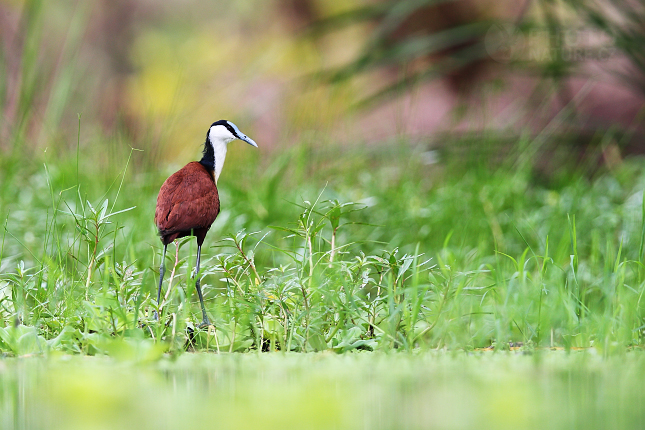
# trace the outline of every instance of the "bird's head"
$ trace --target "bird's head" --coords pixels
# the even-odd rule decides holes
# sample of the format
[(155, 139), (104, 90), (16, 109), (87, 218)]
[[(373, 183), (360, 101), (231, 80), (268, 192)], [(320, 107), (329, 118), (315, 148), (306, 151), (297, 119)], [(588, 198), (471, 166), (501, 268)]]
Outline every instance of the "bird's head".
[(254, 147), (258, 145), (250, 138), (241, 132), (236, 125), (229, 121), (225, 120), (219, 120), (211, 125), (207, 134), (207, 141), (214, 147), (224, 144), (225, 145), (234, 140), (242, 140)]
[(216, 183), (221, 173), (226, 155), (227, 148), (227, 144), (234, 140), (242, 140), (257, 148), (257, 144), (251, 139), (240, 131), (234, 124), (226, 120), (220, 120), (211, 125), (207, 133), (202, 160), (199, 162), (211, 171)]

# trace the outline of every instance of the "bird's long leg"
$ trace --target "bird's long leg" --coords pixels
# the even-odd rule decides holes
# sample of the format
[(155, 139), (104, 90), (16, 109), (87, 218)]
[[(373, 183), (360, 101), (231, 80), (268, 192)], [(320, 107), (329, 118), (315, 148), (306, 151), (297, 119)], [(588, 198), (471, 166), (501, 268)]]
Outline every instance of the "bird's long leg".
[[(158, 288), (157, 303), (159, 309), (160, 304), (160, 300), (162, 284), (163, 279), (165, 271), (165, 258), (167, 247), (167, 245), (164, 245), (163, 253), (161, 261), (160, 270), (160, 278)], [(155, 320), (159, 320), (159, 316), (157, 312), (155, 310), (154, 315)]]
[(198, 295), (200, 302), (202, 312), (203, 320), (199, 327), (207, 327), (211, 325), (208, 318), (206, 312), (203, 300), (203, 297), (200, 285), (200, 276), (199, 278), (200, 263), (201, 245), (198, 245), (196, 265), (195, 272), (194, 277), (195, 275), (195, 284)]
[(179, 249), (178, 241), (176, 239), (174, 242), (176, 249), (175, 257), (175, 261), (173, 266), (169, 280), (168, 286), (164, 299), (166, 301), (169, 299), (172, 287), (174, 277), (176, 272), (176, 268), (178, 267), (179, 261), (178, 255)]

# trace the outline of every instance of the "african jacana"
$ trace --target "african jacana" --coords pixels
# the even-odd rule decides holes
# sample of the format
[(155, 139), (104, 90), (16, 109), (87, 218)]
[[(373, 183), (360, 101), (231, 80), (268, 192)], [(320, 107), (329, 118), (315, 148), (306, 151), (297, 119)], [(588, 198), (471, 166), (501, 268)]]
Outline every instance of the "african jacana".
[(220, 211), (220, 205), (217, 187), (217, 181), (222, 171), (227, 149), (227, 144), (238, 138), (257, 148), (256, 143), (244, 134), (232, 123), (225, 119), (212, 123), (207, 133), (202, 158), (199, 162), (191, 162), (168, 178), (163, 184), (158, 195), (155, 217), (155, 222), (164, 248), (161, 262), (157, 301), (159, 307), (163, 279), (165, 270), (165, 257), (168, 244), (179, 238), (187, 236), (196, 236), (198, 246), (196, 264), (194, 273), (196, 289), (199, 297), (203, 318), (201, 326), (210, 326), (204, 305), (199, 276), (201, 248), (207, 233)]

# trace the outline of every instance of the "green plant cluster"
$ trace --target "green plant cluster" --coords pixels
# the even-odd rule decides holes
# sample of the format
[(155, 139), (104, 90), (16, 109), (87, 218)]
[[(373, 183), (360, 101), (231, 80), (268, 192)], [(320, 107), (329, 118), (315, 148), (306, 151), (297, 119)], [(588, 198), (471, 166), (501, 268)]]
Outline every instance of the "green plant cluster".
[[(128, 339), (156, 342), (163, 350), (178, 352), (188, 349), (223, 351), (310, 351), (466, 349), (522, 347), (594, 347), (607, 353), (642, 345), (644, 318), (642, 298), (645, 286), (642, 190), (645, 178), (638, 160), (624, 162), (619, 171), (599, 173), (594, 179), (578, 174), (548, 185), (537, 185), (529, 168), (510, 164), (495, 168), (475, 160), (427, 166), (417, 149), (367, 148), (338, 160), (324, 153), (298, 147), (262, 165), (251, 160), (232, 164), (219, 183), (223, 210), (206, 240), (201, 274), (207, 310), (215, 327), (198, 331), (193, 271), (196, 248), (194, 240), (186, 238), (169, 249), (160, 309), (155, 301), (161, 250), (152, 221), (156, 193), (167, 172), (149, 175), (150, 166), (109, 168), (88, 176), (83, 153), (75, 161), (51, 160), (43, 167), (3, 170), (1, 203), (3, 224), (0, 236), (0, 352), (15, 355), (59, 350), (87, 354), (109, 352), (112, 341)], [(162, 312), (160, 323), (152, 318), (155, 310)]]

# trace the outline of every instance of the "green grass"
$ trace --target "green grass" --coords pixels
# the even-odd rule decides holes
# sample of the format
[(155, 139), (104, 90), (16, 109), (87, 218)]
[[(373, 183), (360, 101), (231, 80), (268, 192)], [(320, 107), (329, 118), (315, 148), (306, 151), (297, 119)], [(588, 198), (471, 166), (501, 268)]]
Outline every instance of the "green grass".
[[(625, 162), (620, 170), (591, 178), (576, 174), (547, 186), (536, 185), (531, 169), (522, 162), (522, 152), (494, 169), (473, 158), (426, 166), (420, 150), (406, 146), (316, 149), (305, 144), (269, 156), (233, 148), (219, 186), (223, 210), (207, 238), (201, 272), (207, 310), (217, 330), (194, 335), (192, 348), (223, 352), (269, 350), (294, 351), (404, 350), (506, 348), (509, 342), (523, 342), (525, 347), (592, 347), (606, 355), (642, 345), (644, 280), (642, 191), (645, 177), (639, 160)], [(152, 319), (161, 248), (152, 221), (159, 184), (178, 166), (153, 165), (144, 153), (117, 146), (104, 155), (98, 147), (82, 148), (77, 159), (49, 152), (33, 161), (24, 157), (4, 162), (0, 192), (2, 228), (0, 255), (0, 351), (12, 355), (61, 351), (90, 354), (108, 351), (111, 339), (153, 339), (175, 354), (184, 350), (199, 313), (191, 274), (196, 248), (194, 240), (180, 241), (179, 264), (174, 268), (174, 246), (169, 247), (162, 324)], [(168, 291), (169, 273), (175, 268), (172, 287)]]

